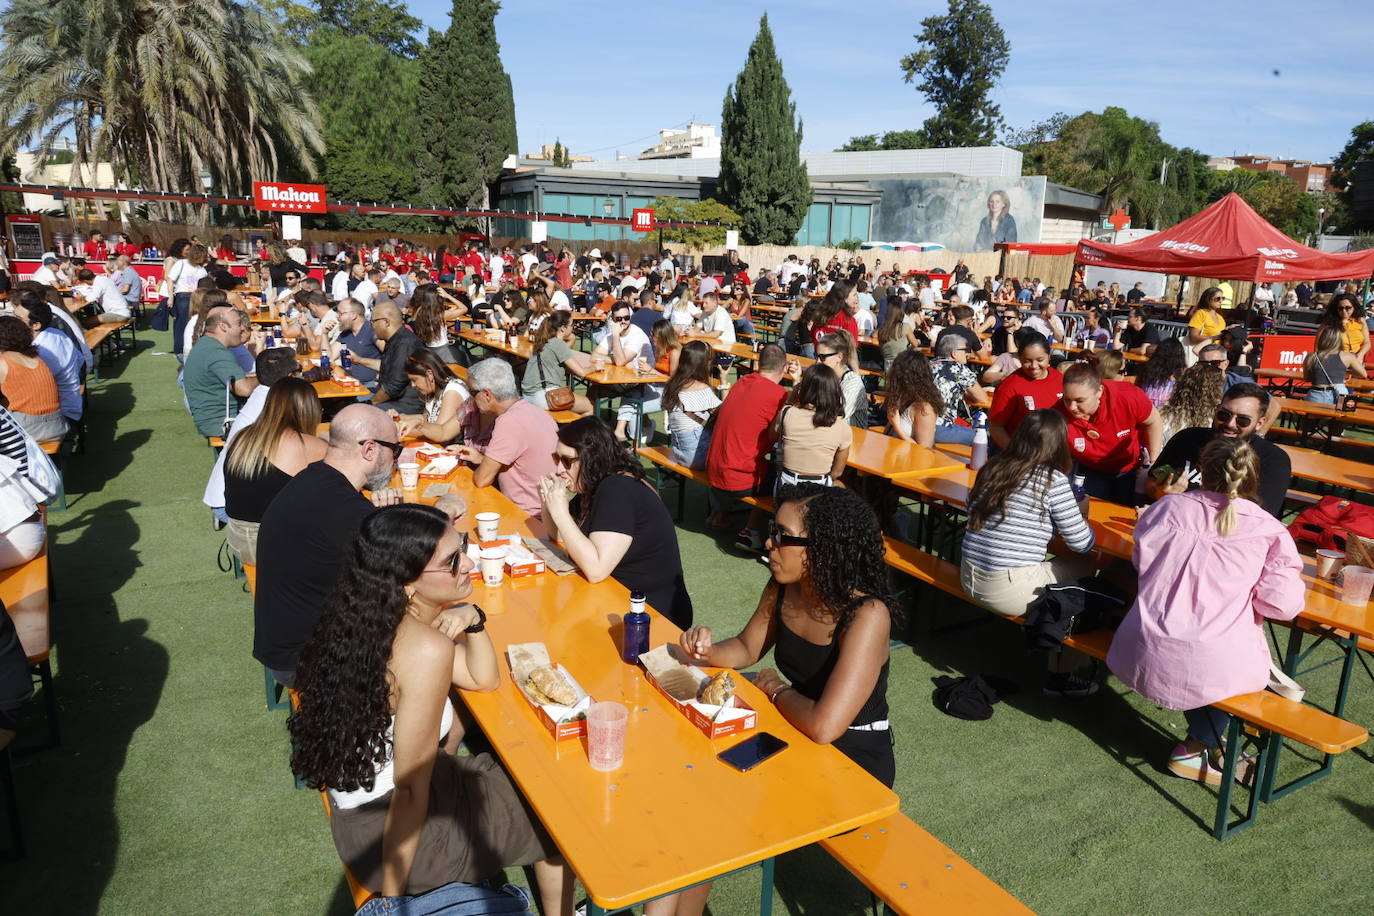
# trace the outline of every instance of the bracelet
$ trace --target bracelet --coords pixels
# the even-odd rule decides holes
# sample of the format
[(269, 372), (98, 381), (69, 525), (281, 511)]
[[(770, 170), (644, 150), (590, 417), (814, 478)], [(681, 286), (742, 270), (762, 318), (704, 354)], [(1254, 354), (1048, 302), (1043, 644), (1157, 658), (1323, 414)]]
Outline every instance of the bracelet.
[(483, 609), (477, 604), (471, 605), (477, 612), (479, 618), (477, 622), (465, 628), (464, 632), (469, 634), (482, 632), (484, 631), (487, 618)]
[(776, 697), (786, 690), (795, 689), (790, 685), (784, 684), (774, 690), (769, 696), (769, 701), (775, 703), (776, 701)]

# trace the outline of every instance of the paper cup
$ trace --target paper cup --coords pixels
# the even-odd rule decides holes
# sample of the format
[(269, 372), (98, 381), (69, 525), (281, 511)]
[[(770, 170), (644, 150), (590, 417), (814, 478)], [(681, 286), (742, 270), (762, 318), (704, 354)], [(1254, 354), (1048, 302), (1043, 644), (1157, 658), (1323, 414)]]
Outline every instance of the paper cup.
[(480, 542), (494, 541), (498, 535), (500, 523), (500, 514), (493, 512), (482, 512), (475, 515), (477, 537)]
[(406, 490), (413, 490), (418, 487), (419, 473), (419, 463), (407, 462), (398, 465), (398, 469), (401, 477), (402, 487)]
[(484, 584), (490, 587), (500, 586), (504, 577), (504, 571), (507, 548), (503, 547), (491, 547), (480, 549), (480, 567)]
[(1318, 549), (1316, 553), (1316, 577), (1322, 579), (1332, 579), (1339, 570), (1346, 556), (1344, 552), (1326, 549)]
[(587, 713), (587, 727), (589, 759), (592, 769), (600, 771), (611, 771), (620, 767), (623, 762), (625, 738), (627, 729), (628, 711), (624, 705), (614, 702), (599, 702), (591, 705)]
[(1343, 603), (1362, 605), (1367, 603), (1374, 588), (1374, 569), (1360, 566), (1345, 566), (1342, 571), (1340, 598)]

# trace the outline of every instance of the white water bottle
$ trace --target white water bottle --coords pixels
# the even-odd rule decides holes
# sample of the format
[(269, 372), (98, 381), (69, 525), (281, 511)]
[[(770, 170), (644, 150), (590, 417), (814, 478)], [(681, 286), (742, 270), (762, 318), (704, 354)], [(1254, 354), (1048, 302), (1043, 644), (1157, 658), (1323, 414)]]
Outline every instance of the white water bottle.
[(974, 438), (972, 443), (971, 456), (969, 465), (970, 469), (976, 472), (982, 468), (987, 461), (988, 437), (984, 415), (980, 412), (976, 420)]

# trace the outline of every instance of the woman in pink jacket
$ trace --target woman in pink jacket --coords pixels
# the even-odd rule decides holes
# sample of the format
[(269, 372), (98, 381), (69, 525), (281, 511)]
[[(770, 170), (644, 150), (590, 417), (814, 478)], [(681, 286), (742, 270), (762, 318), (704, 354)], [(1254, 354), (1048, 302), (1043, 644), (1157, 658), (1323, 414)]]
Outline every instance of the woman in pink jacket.
[(1106, 662), (1114, 674), (1132, 689), (1164, 707), (1183, 711), (1188, 725), (1187, 738), (1172, 750), (1168, 772), (1192, 780), (1219, 786), (1221, 779), (1221, 748), (1230, 717), (1208, 705), (1233, 696), (1261, 690), (1267, 685), (1270, 657), (1263, 631), (1263, 619), (1290, 620), (1303, 608), (1302, 562), (1290, 535), (1280, 522), (1254, 501), (1258, 486), (1258, 461), (1252, 448), (1242, 440), (1219, 436), (1203, 450), (1199, 460), (1203, 489), (1164, 497), (1144, 512), (1136, 525), (1134, 559), (1140, 578), (1139, 596), (1114, 637)]

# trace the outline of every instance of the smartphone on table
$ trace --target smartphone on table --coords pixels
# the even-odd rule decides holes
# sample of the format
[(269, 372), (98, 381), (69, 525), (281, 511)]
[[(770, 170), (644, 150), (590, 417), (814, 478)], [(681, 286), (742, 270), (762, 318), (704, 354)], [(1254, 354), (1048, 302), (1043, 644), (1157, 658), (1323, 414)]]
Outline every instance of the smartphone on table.
[(761, 732), (718, 754), (718, 759), (741, 772), (746, 772), (788, 747), (788, 743), (768, 732)]

